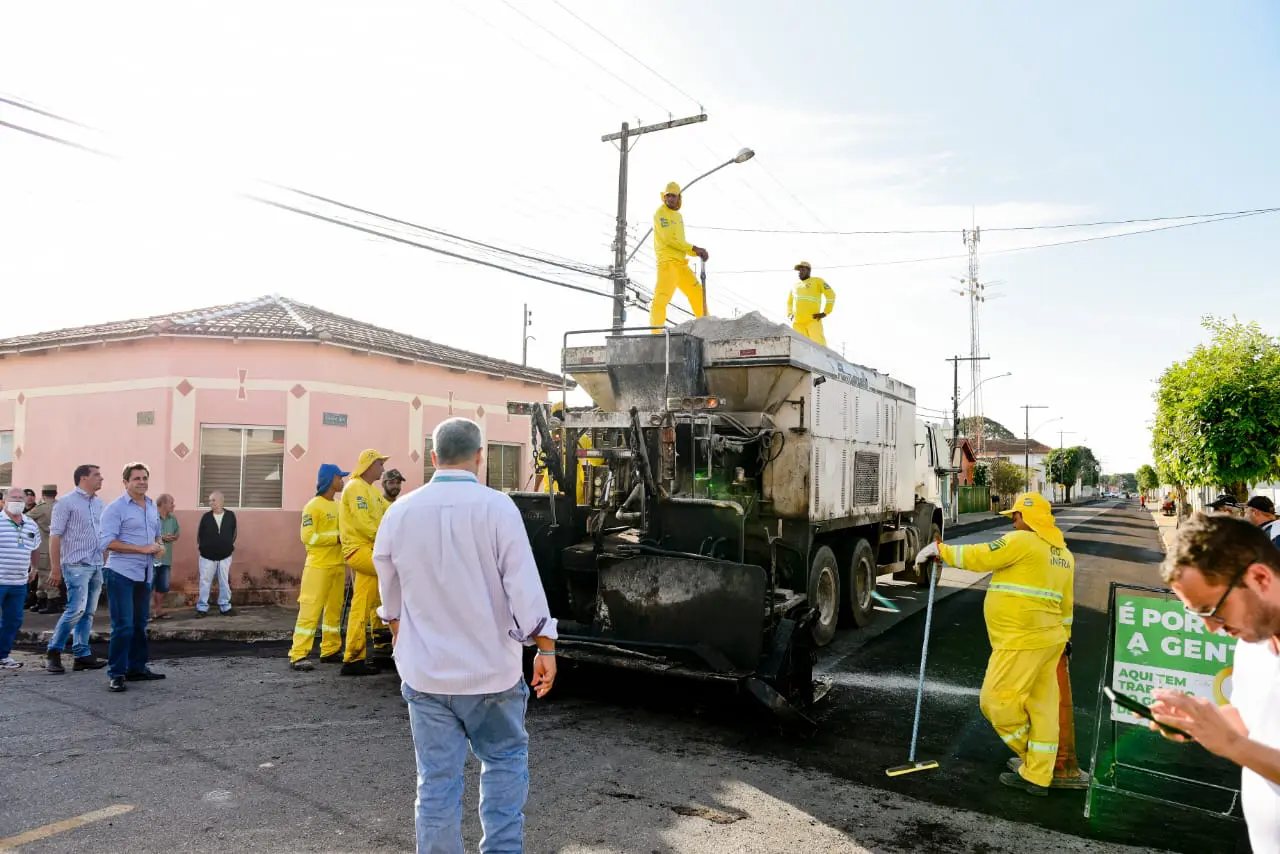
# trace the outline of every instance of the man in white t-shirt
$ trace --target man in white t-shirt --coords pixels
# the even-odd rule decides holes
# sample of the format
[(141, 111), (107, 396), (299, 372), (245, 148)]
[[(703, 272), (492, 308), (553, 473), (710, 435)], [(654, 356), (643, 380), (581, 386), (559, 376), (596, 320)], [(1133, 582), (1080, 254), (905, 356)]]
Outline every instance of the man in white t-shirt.
[(1158, 721), (1182, 729), (1207, 750), (1242, 766), (1242, 803), (1254, 854), (1280, 854), (1280, 553), (1263, 530), (1239, 517), (1198, 514), (1177, 531), (1161, 571), (1189, 612), (1201, 617), (1211, 631), (1221, 629), (1237, 640), (1234, 657), (1230, 706), (1217, 706), (1212, 698), (1191, 696), (1177, 691), (1156, 689), (1153, 710)]

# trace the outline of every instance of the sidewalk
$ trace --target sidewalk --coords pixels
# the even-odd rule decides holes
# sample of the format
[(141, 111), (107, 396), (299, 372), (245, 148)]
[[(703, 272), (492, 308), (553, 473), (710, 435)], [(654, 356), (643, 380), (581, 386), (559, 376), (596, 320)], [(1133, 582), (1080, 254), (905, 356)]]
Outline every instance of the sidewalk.
[(1149, 510), (1155, 524), (1159, 531), (1162, 547), (1167, 552), (1178, 525), (1178, 516), (1165, 516), (1158, 509), (1153, 511)]
[[(276, 606), (238, 607), (234, 616), (220, 616), (214, 607), (206, 618), (197, 618), (193, 608), (169, 612), (172, 617), (150, 623), (148, 635), (152, 641), (175, 641), (198, 642), (225, 641), (245, 643), (268, 641), (285, 641), (291, 639), (297, 616), (297, 610)], [(37, 614), (27, 610), (16, 642), (47, 644), (60, 614)], [(110, 621), (104, 595), (100, 602), (94, 620), (91, 642), (105, 642), (110, 636)]]

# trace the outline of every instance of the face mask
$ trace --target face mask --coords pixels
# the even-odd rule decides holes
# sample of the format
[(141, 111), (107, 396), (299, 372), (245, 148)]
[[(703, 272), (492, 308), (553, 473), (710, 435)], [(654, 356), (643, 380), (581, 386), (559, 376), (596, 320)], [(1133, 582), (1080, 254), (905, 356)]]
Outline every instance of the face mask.
[(20, 500), (18, 501), (10, 501), (6, 503), (6, 509), (9, 514), (14, 515), (18, 515), (24, 512), (25, 506), (25, 502)]

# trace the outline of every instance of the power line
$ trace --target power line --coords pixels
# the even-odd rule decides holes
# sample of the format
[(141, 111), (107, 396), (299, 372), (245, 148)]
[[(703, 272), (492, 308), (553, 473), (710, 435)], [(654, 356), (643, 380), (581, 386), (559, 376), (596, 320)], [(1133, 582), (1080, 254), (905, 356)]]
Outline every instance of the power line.
[[(343, 227), (388, 240), (415, 247), (444, 256), (476, 264), (564, 288), (612, 299), (612, 295), (591, 288), (549, 278), (494, 262), (443, 249), (356, 223), (332, 217), (316, 211), (311, 211), (251, 193), (243, 192), (237, 194), (247, 199), (264, 205)], [(31, 135), (37, 138), (112, 159), (121, 159), (117, 156), (58, 136), (0, 120), (0, 126)], [(371, 214), (389, 221), (412, 226), (412, 224), (377, 214)], [(302, 195), (323, 198), (292, 189)], [(522, 258), (529, 258), (517, 253), (510, 253)], [(339, 206), (357, 209), (335, 202)]]
[(640, 90), (620, 76), (566, 40), (561, 36), (531, 17), (507, 0), (502, 0), (503, 4), (526, 20), (564, 45), (639, 95), (655, 105), (664, 112), (671, 116), (671, 111)]
[[(1278, 212), (1280, 208), (1264, 208), (1190, 222), (1183, 222), (1158, 227), (1107, 235), (1097, 235), (1083, 238), (990, 251), (986, 255), (1008, 254), (1132, 236), (1227, 221)], [(966, 253), (920, 258), (832, 265), (823, 265), (823, 269), (845, 269), (907, 265), (969, 258)], [(721, 271), (720, 275), (772, 274), (789, 272), (781, 268)]]
[[(987, 232), (1013, 232), (1063, 229), (1136, 224), (1259, 214), (1275, 212), (1280, 208), (1273, 207), (1248, 210), (1104, 221), (982, 228)], [(697, 225), (699, 229), (728, 232), (841, 236), (906, 235), (925, 235), (954, 234), (961, 229), (901, 229), (879, 230), (803, 230), (734, 227)]]
[(623, 47), (603, 32), (585, 20), (558, 0), (551, 0), (560, 8), (580, 23), (602, 38), (615, 48), (644, 68), (677, 92), (698, 106), (702, 112), (702, 105), (700, 101)]

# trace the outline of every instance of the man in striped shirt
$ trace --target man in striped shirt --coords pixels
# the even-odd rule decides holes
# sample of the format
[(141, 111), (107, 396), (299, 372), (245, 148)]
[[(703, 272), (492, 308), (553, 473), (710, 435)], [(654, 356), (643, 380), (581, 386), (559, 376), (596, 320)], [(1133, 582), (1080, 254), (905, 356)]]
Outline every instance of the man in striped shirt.
[(103, 550), (100, 544), (100, 523), (105, 504), (96, 496), (104, 480), (97, 465), (82, 464), (74, 470), (75, 489), (55, 504), (50, 525), (50, 588), (56, 588), (61, 579), (65, 579), (67, 590), (66, 607), (55, 628), (47, 649), (47, 671), (57, 674), (66, 673), (61, 661), (61, 653), (70, 637), (74, 660), (73, 670), (99, 669), (107, 663), (92, 654), (89, 644), (93, 620), (103, 583)]
[(433, 433), (432, 458), (437, 471), (429, 484), (400, 498), (386, 510), (372, 551), (383, 605), (379, 610), (391, 628), (397, 669), (403, 678), (402, 693), (408, 704), (417, 765), (416, 835), (418, 852), (461, 851), (461, 791), (468, 743), (481, 762), (480, 815), (483, 832), (481, 851), (523, 851), (523, 809), (529, 789), (527, 736), (524, 720), (529, 689), (521, 671), (523, 646), (536, 645), (533, 688), (538, 697), (545, 696), (554, 683), (556, 631), (519, 510), (507, 495), (479, 484), (477, 476), (483, 457), (480, 427), (473, 421), (457, 417), (442, 422)]
[(12, 646), (22, 622), (28, 581), (35, 568), (41, 536), (37, 524), (23, 513), (25, 505), (23, 489), (14, 487), (7, 491), (7, 498), (3, 510), (5, 524), (0, 524), (0, 669), (17, 669), (23, 665), (11, 657)]

